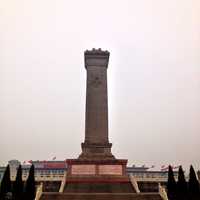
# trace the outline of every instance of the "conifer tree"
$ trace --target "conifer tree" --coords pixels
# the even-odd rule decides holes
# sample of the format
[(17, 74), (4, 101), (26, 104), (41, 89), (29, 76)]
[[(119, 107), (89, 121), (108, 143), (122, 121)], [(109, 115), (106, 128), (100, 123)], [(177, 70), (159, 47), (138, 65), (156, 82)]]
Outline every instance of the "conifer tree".
[(169, 164), (168, 172), (168, 176), (167, 189), (167, 193), (169, 200), (174, 200), (178, 199), (176, 197), (176, 183), (173, 172), (172, 168)]
[(10, 172), (10, 168), (8, 164), (7, 166), (2, 179), (0, 189), (0, 199), (5, 199), (6, 195), (11, 192), (11, 187)]
[(29, 175), (26, 182), (25, 191), (25, 200), (34, 200), (35, 198), (36, 192), (36, 188), (34, 174), (34, 166), (33, 163), (29, 171)]
[(177, 199), (180, 200), (187, 200), (187, 196), (188, 192), (187, 183), (185, 179), (184, 171), (183, 170), (181, 165), (179, 168), (178, 175), (177, 190)]
[(12, 197), (13, 195), (13, 200), (22, 200), (23, 198), (23, 188), (22, 173), (22, 169), (20, 164), (17, 171), (17, 173), (16, 178), (13, 184), (13, 193)]
[(197, 171), (198, 180), (200, 181), (200, 170)]
[(189, 199), (192, 200), (199, 200), (200, 198), (200, 192), (199, 183), (197, 179), (196, 174), (192, 165), (190, 167), (189, 181), (188, 186)]

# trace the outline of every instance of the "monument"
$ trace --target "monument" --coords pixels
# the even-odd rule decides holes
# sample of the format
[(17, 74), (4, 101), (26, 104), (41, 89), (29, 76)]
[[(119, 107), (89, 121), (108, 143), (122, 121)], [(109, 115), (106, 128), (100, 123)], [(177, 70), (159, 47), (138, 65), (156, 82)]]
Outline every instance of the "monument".
[(79, 157), (79, 159), (114, 159), (114, 157), (111, 153), (111, 148), (112, 144), (108, 140), (108, 103), (107, 98), (108, 100), (107, 91), (107, 70), (109, 58), (109, 51), (101, 51), (101, 49), (96, 50), (94, 49), (91, 51), (85, 51), (85, 67), (87, 71), (87, 79), (86, 96), (86, 100), (85, 133), (85, 140), (82, 144), (82, 153)]
[(67, 159), (67, 173), (66, 178), (60, 188), (60, 192), (52, 193), (43, 193), (41, 197), (42, 200), (65, 200), (69, 199), (84, 200), (106, 200), (110, 199), (121, 200), (128, 200), (132, 199), (143, 200), (147, 199), (150, 200), (161, 200), (159, 193), (149, 194), (138, 194), (137, 189), (137, 183), (134, 183), (126, 174), (126, 170), (127, 160), (123, 159), (116, 159), (112, 154), (111, 149), (112, 145), (109, 141), (108, 132), (108, 106), (107, 83), (107, 71), (110, 53), (107, 51), (103, 51), (100, 49), (93, 49), (90, 51), (84, 51), (85, 67), (87, 72), (86, 103), (85, 128), (85, 137), (84, 141), (81, 145), (82, 151), (77, 159)]
[(107, 82), (107, 71), (110, 53), (107, 51), (103, 51), (100, 49), (93, 49), (90, 51), (85, 51), (84, 56), (85, 62), (85, 66), (87, 73), (86, 98), (85, 131), (85, 141), (81, 144), (82, 152), (78, 158), (78, 159), (67, 159), (68, 167), (68, 175), (124, 175), (126, 167), (127, 160), (118, 160), (112, 155), (111, 150), (112, 145), (109, 141), (108, 132), (108, 105)]

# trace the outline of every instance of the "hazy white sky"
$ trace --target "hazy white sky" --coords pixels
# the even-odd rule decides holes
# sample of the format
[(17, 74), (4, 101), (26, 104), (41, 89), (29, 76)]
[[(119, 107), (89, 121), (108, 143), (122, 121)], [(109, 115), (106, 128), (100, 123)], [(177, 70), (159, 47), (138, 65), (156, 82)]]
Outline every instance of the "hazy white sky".
[(108, 71), (109, 99), (109, 138), (113, 145), (112, 151), (117, 158), (127, 158), (130, 164), (148, 165), (183, 164), (187, 169), (192, 162), (196, 168), (200, 168), (200, 13), (200, 0), (83, 0), (0, 0), (0, 158), (0, 164), (5, 164), (9, 159), (30, 160), (48, 160), (55, 156), (59, 159), (76, 158), (81, 151), (80, 144), (84, 139), (85, 101), (85, 91), (86, 75), (84, 67), (83, 53), (85, 49), (98, 48), (107, 49), (111, 53)]

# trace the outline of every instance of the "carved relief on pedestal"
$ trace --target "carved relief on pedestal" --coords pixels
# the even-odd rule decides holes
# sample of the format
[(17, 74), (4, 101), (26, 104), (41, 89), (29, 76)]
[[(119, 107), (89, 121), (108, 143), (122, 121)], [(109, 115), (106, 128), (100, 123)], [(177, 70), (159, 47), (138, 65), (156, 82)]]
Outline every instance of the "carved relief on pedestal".
[(121, 175), (123, 174), (122, 165), (99, 165), (99, 174), (102, 175)]
[(96, 169), (95, 165), (87, 164), (83, 164), (81, 165), (72, 165), (71, 174), (76, 175), (95, 175), (96, 171)]

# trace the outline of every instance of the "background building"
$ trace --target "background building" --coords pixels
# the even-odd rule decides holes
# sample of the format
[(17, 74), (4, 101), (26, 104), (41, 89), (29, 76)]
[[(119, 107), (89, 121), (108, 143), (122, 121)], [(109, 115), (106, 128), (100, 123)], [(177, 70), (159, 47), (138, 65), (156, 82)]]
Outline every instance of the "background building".
[[(36, 160), (38, 161), (33, 161), (23, 162), (22, 165), (23, 180), (25, 181), (27, 179), (29, 171), (31, 164), (33, 164), (35, 168), (35, 180), (37, 181), (38, 185), (42, 183), (45, 191), (58, 191), (63, 180), (65, 180), (65, 176), (67, 172), (67, 164), (65, 160), (57, 160), (45, 161), (47, 160), (42, 161)], [(137, 182), (138, 185), (141, 191), (144, 192), (148, 191), (149, 192), (154, 192), (158, 191), (158, 185), (159, 183), (164, 186), (166, 185), (168, 177), (168, 171), (166, 170), (155, 170), (154, 168), (145, 166), (146, 165), (139, 166), (133, 165), (126, 168), (126, 171), (129, 176), (133, 176)], [(10, 165), (11, 175), (11, 180), (14, 181), (16, 176), (17, 169), (20, 163), (18, 160), (11, 160), (7, 163)], [(0, 180), (2, 180), (3, 174), (5, 170), (6, 166), (2, 166), (1, 168), (0, 166)], [(178, 171), (174, 169), (174, 175), (177, 180), (178, 177)]]

